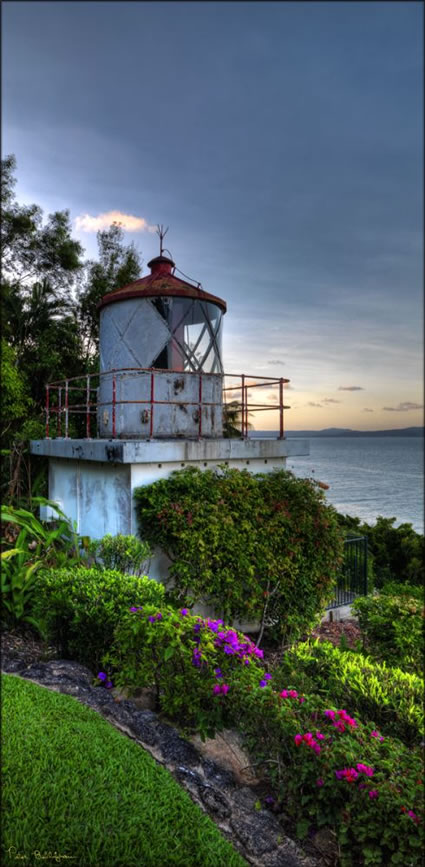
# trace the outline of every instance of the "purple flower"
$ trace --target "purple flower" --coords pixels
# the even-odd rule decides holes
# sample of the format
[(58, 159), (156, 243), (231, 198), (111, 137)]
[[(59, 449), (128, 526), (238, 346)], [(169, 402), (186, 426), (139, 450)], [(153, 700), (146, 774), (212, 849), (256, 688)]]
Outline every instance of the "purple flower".
[(369, 793), (369, 798), (373, 799), (378, 797), (378, 791), (376, 790), (370, 790)]
[(113, 683), (110, 681), (108, 681), (105, 685), (106, 689), (111, 689), (113, 687)]
[(137, 612), (135, 611), (140, 610), (136, 607), (130, 607), (129, 611), (130, 610), (132, 612)]
[(336, 778), (339, 780), (343, 779), (345, 775), (344, 770), (336, 770), (335, 773)]
[(264, 657), (264, 653), (261, 649), (257, 648), (255, 648), (254, 653), (257, 658), (262, 658)]
[(106, 673), (102, 672), (99, 672), (97, 676), (100, 681), (102, 681), (102, 682), (107, 680), (107, 677)]
[(156, 615), (156, 619), (157, 621), (161, 621), (163, 618), (161, 611), (160, 613), (159, 611)]
[(259, 686), (262, 688), (267, 686), (267, 682), (266, 680), (262, 680), (259, 682)]
[(245, 665), (249, 665), (250, 663), (250, 659), (246, 658), (245, 660), (244, 658), (244, 663)]
[(267, 805), (272, 805), (275, 803), (275, 799), (271, 796), (270, 795), (266, 797), (264, 803)]
[(148, 617), (148, 621), (152, 623), (155, 622), (156, 619), (154, 615), (152, 615)]
[(268, 680), (272, 679), (272, 675), (270, 673), (266, 673), (265, 676), (264, 680)]
[(316, 781), (316, 785), (319, 786), (319, 787), (324, 785), (324, 780), (321, 778), (320, 778)]
[(221, 686), (219, 684), (215, 684), (213, 687), (213, 692), (215, 695), (220, 694), (221, 690)]
[(183, 616), (189, 615), (188, 614), (189, 612), (187, 608), (183, 608), (180, 610), (180, 614)]
[(214, 668), (214, 674), (215, 674), (217, 678), (219, 678), (223, 677), (223, 676), (222, 672), (220, 668), (216, 668), (215, 670)]

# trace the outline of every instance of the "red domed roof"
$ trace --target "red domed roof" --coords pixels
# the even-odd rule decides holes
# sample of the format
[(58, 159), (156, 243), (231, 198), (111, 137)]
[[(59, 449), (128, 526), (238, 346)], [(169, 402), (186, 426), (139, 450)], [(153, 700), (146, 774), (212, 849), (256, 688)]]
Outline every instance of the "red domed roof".
[(195, 286), (175, 276), (173, 272), (175, 268), (175, 263), (167, 257), (161, 255), (149, 261), (148, 265), (151, 269), (151, 273), (145, 277), (105, 295), (98, 305), (98, 310), (108, 304), (136, 297), (178, 296), (196, 299), (218, 305), (225, 313), (227, 308), (226, 302), (216, 296), (210, 294), (201, 289), (199, 284)]

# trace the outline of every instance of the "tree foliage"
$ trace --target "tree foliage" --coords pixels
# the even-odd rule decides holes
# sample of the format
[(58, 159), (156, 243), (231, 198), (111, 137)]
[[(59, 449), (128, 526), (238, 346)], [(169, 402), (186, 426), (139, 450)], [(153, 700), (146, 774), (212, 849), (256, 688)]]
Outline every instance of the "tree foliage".
[(42, 209), (37, 205), (20, 205), (15, 196), (16, 159), (12, 154), (2, 160), (1, 206), (2, 276), (1, 286), (2, 350), (2, 378), (3, 456), (8, 455), (10, 460), (2, 462), (1, 483), (3, 496), (12, 501), (21, 495), (28, 486), (29, 459), (26, 445), (29, 439), (43, 436), (45, 392), (46, 383), (84, 374), (97, 369), (97, 304), (102, 295), (137, 278), (141, 268), (139, 256), (133, 245), (124, 246), (122, 229), (116, 225), (98, 234), (99, 261), (84, 261), (82, 245), (72, 235), (69, 210), (57, 211), (44, 218)]

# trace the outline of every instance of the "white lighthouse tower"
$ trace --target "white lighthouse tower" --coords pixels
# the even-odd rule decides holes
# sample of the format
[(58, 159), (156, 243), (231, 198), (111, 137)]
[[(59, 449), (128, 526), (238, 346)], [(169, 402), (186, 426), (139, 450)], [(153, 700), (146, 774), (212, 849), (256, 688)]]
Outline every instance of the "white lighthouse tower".
[[(46, 384), (46, 438), (31, 442), (31, 453), (49, 458), (49, 496), (76, 525), (79, 534), (99, 539), (107, 533), (138, 534), (133, 497), (134, 488), (153, 482), (187, 466), (210, 468), (222, 464), (256, 473), (285, 467), (286, 458), (309, 453), (308, 441), (284, 438), (284, 391), (287, 379), (224, 373), (221, 343), (225, 301), (203, 290), (200, 284), (178, 278), (174, 261), (163, 254), (161, 238), (160, 255), (149, 262), (150, 273), (145, 277), (104, 296), (99, 305), (100, 327), (100, 373)], [(275, 438), (255, 438), (255, 434), (248, 435), (248, 413), (259, 413), (263, 409), (272, 410), (279, 423)], [(231, 402), (240, 409), (240, 436), (226, 437), (226, 407)], [(277, 395), (274, 403), (270, 403), (270, 393)]]

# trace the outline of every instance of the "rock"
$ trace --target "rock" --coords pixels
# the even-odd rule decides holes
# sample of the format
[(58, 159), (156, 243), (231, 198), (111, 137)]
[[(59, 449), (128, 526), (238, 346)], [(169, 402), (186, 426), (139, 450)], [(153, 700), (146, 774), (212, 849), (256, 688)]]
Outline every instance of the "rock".
[(199, 754), (193, 745), (179, 736), (175, 729), (165, 724), (161, 724), (157, 726), (157, 734), (159, 738), (159, 745), (162, 755), (165, 760), (184, 765), (198, 765), (200, 761)]
[(208, 812), (212, 812), (217, 818), (222, 819), (228, 818), (231, 814), (231, 810), (228, 802), (224, 795), (219, 792), (213, 787), (204, 785), (199, 788), (199, 794), (204, 805), (208, 808)]
[(235, 787), (236, 781), (234, 773), (230, 770), (226, 769), (209, 759), (202, 759), (202, 766), (206, 779), (213, 785), (220, 788), (230, 789)]
[(270, 814), (260, 811), (251, 815), (249, 821), (233, 818), (231, 822), (231, 827), (243, 845), (249, 852), (260, 856), (273, 850), (277, 847), (277, 839), (279, 832), (279, 824)]

